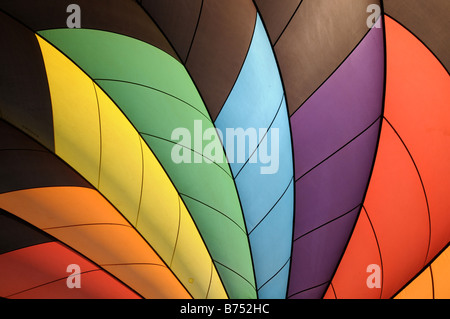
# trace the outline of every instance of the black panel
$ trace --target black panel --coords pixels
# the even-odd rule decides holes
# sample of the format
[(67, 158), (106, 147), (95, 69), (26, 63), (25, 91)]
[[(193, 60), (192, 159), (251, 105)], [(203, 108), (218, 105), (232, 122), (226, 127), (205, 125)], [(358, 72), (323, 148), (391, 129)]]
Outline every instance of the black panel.
[(58, 186), (73, 186), (88, 187), (93, 187), (87, 182), (77, 173), (60, 159), (21, 132), (17, 129), (0, 119), (0, 193), (31, 188)]
[(0, 27), (2, 31), (0, 57), (0, 116), (35, 138), (52, 151), (54, 148), (54, 139), (51, 101), (45, 68), (40, 48), (34, 33), (23, 26), (8, 16), (0, 12)]
[(53, 237), (38, 229), (17, 217), (2, 209), (0, 209), (0, 254), (6, 253), (12, 251), (30, 246), (54, 241)]

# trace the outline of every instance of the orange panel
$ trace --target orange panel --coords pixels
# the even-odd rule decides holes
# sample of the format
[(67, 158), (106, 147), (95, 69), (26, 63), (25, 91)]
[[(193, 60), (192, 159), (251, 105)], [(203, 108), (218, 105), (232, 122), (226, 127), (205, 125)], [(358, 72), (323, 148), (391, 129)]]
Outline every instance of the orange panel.
[(135, 229), (129, 226), (102, 224), (84, 225), (51, 229), (44, 229), (46, 232), (65, 243), (70, 243), (70, 246), (81, 252), (87, 257), (93, 260), (101, 266), (111, 264), (132, 264), (136, 263), (155, 264), (160, 266), (164, 266), (163, 262), (152, 250), (136, 231)]
[(364, 210), (362, 210), (359, 217), (352, 236), (348, 246), (338, 269), (332, 281), (334, 293), (330, 285), (325, 296), (327, 298), (348, 299), (356, 299), (360, 298), (375, 299), (380, 297), (381, 292), (381, 288), (369, 288), (367, 281), (372, 272), (367, 272), (369, 265), (379, 265), (381, 270), (381, 265), (379, 253), (375, 237), (369, 220)]
[(0, 194), (0, 207), (8, 211), (13, 212), (18, 216), (34, 225), (39, 225), (40, 228), (48, 228), (65, 226), (70, 225), (93, 224), (106, 223), (128, 225), (130, 224), (120, 215), (114, 207), (107, 202), (103, 196), (99, 194), (96, 190), (82, 187), (49, 187), (45, 188), (38, 188), (23, 190), (2, 194)]
[(394, 298), (397, 299), (433, 299), (433, 285), (431, 272), (429, 267), (428, 267), (404, 289)]
[(387, 85), (385, 115), (388, 121), (394, 126), (413, 156), (421, 175), (427, 194), (431, 216), (432, 237), (430, 251), (427, 261), (431, 260), (450, 240), (450, 199), (449, 194), (450, 180), (450, 76), (444, 68), (428, 49), (416, 38), (404, 28), (386, 16), (387, 42)]
[(435, 298), (438, 299), (450, 299), (450, 248), (446, 248), (442, 254), (432, 263), (431, 267), (433, 275), (434, 282)]
[(403, 144), (392, 128), (384, 121), (382, 130), (380, 144), (376, 162), (364, 205), (367, 210), (368, 214), (376, 233), (381, 252), (384, 273), (382, 298), (390, 298), (425, 266), (425, 260), (428, 248), (429, 234), (429, 223), (427, 207), (425, 197), (416, 168)]
[[(110, 273), (122, 280), (131, 277), (135, 278), (134, 283), (147, 283), (139, 286), (142, 290), (137, 292), (147, 298), (191, 298), (178, 280), (149, 245), (112, 205), (95, 190), (77, 187), (51, 187), (22, 190), (4, 194), (0, 194), (0, 207), (23, 219), (57, 238), (104, 268), (104, 265), (123, 265), (119, 267), (113, 267)], [(151, 266), (144, 271), (133, 273), (135, 264)], [(163, 286), (168, 289), (162, 290), (158, 288)]]

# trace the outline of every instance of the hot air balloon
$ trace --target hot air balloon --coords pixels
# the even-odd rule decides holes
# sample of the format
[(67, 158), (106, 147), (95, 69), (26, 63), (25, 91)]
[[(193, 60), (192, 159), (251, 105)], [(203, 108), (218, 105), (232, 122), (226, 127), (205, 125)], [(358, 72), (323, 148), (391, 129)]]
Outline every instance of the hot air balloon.
[(450, 188), (450, 46), (450, 3), (445, 0), (283, 0), (141, 0), (87, 1), (45, 0), (22, 3), (7, 0), (0, 3), (0, 23), (5, 31), (1, 53), (0, 94), (0, 290), (2, 298), (183, 299), (327, 299), (450, 298), (448, 267)]

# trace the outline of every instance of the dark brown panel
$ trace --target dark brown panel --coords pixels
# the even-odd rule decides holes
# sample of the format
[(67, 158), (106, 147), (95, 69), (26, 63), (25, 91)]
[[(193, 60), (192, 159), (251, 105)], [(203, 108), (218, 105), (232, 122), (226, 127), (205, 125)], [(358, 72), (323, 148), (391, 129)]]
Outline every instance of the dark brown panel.
[(53, 237), (38, 229), (6, 211), (0, 208), (0, 254), (6, 253), (15, 250), (38, 244), (54, 241)]
[(67, 19), (73, 11), (67, 12), (67, 7), (71, 4), (77, 4), (80, 8), (80, 13), (81, 27), (108, 31), (125, 35), (147, 42), (165, 51), (175, 57), (176, 55), (172, 48), (157, 27), (136, 1), (132, 0), (79, 0), (75, 1), (71, 0), (43, 0), (35, 1), (3, 0), (0, 5), (1, 9), (7, 12), (31, 28), (36, 31), (41, 30), (57, 28), (67, 28)]
[(61, 160), (20, 131), (16, 128), (0, 119), (0, 193), (24, 189), (40, 187), (61, 186), (70, 186), (91, 187), (85, 180)]
[(1, 62), (0, 79), (0, 116), (18, 127), (38, 140), (49, 149), (54, 149), (52, 108), (45, 68), (40, 49), (36, 38), (33, 32), (27, 29), (8, 16), (0, 12), (0, 27), (2, 31), (0, 57)]
[(398, 21), (411, 31), (416, 36), (425, 43), (428, 48), (435, 54), (444, 65), (449, 72), (450, 68), (450, 0), (384, 0), (385, 12)]
[(256, 8), (251, 0), (228, 0), (224, 1), (210, 0), (204, 0), (203, 7), (198, 27), (186, 65), (204, 100), (213, 120), (216, 118), (236, 80), (246, 56), (252, 37), (256, 20)]
[(182, 61), (185, 63), (196, 28), (202, 5), (202, 0), (143, 0), (142, 4), (149, 14), (155, 21), (170, 41), (179, 55)]
[(273, 45), (277, 41), (283, 30), (287, 25), (301, 1), (301, 0), (255, 0), (255, 2), (261, 15), (261, 17), (265, 24), (268, 33)]
[(293, 114), (298, 107), (315, 91), (352, 51), (368, 31), (367, 21), (370, 15), (367, 11), (369, 4), (379, 4), (379, 1), (369, 0), (304, 0), (299, 9), (275, 46), (275, 49), (284, 81), (290, 114)]

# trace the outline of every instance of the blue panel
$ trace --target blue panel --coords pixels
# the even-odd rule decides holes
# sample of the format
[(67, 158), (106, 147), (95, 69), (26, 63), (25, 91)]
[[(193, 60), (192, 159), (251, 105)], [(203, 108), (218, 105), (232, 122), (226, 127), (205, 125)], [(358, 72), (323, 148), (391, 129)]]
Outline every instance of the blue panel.
[[(282, 84), (278, 69), (271, 45), (262, 23), (258, 15), (252, 41), (249, 51), (238, 79), (215, 123), (216, 127), (220, 130), (240, 198), (247, 227), (258, 288), (262, 286), (260, 298), (285, 298), (289, 271), (289, 263), (291, 251), (294, 207), (294, 193), (292, 147), (289, 117)], [(248, 134), (245, 144), (238, 145), (237, 131), (239, 127)], [(248, 144), (251, 138), (254, 142), (253, 148)]]
[[(248, 128), (268, 128), (276, 113), (283, 95), (283, 89), (281, 80), (272, 48), (262, 23), (258, 15), (252, 42), (249, 51), (240, 74), (235, 85), (215, 122), (216, 127), (222, 131), (224, 145), (228, 145), (226, 135), (226, 128), (242, 128), (245, 130)], [(235, 156), (229, 158), (232, 171), (235, 175), (244, 163), (235, 163), (239, 160)], [(246, 150), (245, 159), (246, 161), (250, 154)], [(263, 136), (258, 136), (259, 141)]]
[[(258, 290), (259, 299), (286, 299), (287, 284), (285, 277), (288, 278), (290, 269), (289, 264), (289, 260), (284, 267), (268, 282)], [(279, 280), (282, 278), (284, 280)]]
[[(294, 191), (294, 183), (291, 179), (288, 189), (276, 205), (255, 229), (251, 233), (249, 237), (255, 268), (255, 273), (257, 281), (257, 288), (269, 281), (286, 263), (289, 259), (291, 254), (292, 232), (292, 218)], [(271, 281), (276, 283), (277, 286), (286, 288), (288, 280), (288, 271), (282, 275), (275, 276)], [(286, 290), (280, 290), (277, 298), (282, 298), (286, 294)], [(259, 298), (266, 298), (260, 293)]]
[[(248, 162), (243, 168), (235, 179), (236, 184), (240, 197), (249, 233), (282, 195), (293, 176), (292, 148), (288, 123), (287, 105), (283, 102), (279, 111), (268, 133), (263, 139), (257, 150), (253, 155), (251, 159), (257, 157), (256, 163)], [(264, 148), (266, 145), (269, 156), (265, 159), (266, 152)], [(267, 164), (262, 161), (268, 162)]]

